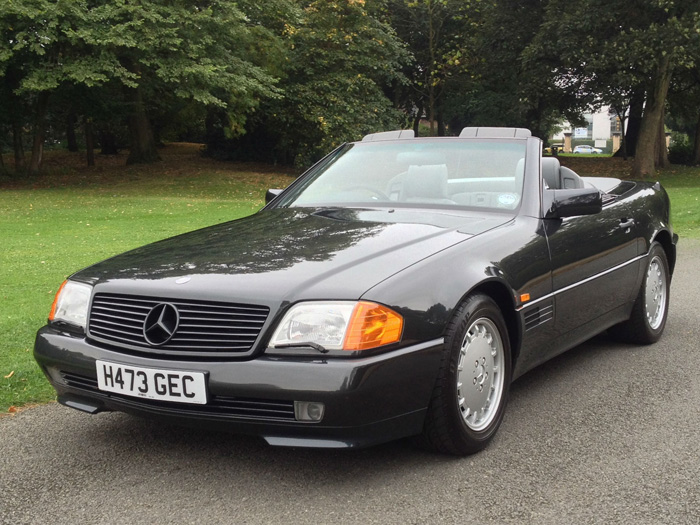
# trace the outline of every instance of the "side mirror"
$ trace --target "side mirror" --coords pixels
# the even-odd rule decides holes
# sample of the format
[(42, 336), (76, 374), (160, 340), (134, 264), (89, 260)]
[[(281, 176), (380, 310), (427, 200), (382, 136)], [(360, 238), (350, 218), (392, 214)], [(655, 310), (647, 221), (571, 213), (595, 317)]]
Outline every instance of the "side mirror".
[(266, 192), (265, 199), (265, 203), (267, 204), (273, 200), (279, 195), (283, 192), (283, 189), (268, 189)]
[(544, 190), (545, 203), (545, 218), (560, 218), (587, 215), (593, 215), (599, 213), (602, 209), (602, 194), (598, 189), (594, 188), (576, 188), (578, 189)]

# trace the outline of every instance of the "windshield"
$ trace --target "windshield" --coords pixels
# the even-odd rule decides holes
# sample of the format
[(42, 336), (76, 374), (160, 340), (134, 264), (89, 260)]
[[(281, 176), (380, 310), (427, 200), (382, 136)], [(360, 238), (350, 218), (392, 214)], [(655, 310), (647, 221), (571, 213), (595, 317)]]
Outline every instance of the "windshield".
[(526, 145), (524, 141), (502, 140), (443, 139), (416, 139), (349, 144), (330, 157), (285, 195), (279, 205), (285, 207), (345, 206), (349, 207), (366, 206), (476, 207), (503, 210), (514, 210), (520, 205), (523, 183)]

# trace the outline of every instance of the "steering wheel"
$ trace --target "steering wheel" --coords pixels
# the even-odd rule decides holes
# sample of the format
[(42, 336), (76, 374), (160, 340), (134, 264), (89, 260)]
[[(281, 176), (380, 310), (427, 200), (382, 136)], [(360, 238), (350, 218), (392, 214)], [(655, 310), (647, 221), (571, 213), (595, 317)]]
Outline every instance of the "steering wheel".
[(389, 201), (390, 197), (380, 190), (370, 186), (366, 185), (358, 185), (347, 188), (346, 187), (346, 191), (364, 190), (378, 197), (384, 201)]

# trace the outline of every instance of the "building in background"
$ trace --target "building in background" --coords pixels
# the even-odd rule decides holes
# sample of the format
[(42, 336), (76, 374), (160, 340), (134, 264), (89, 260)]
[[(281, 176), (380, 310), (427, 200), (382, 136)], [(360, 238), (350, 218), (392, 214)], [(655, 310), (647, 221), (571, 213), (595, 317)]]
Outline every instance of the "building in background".
[[(606, 153), (613, 153), (619, 146), (619, 137), (621, 134), (621, 127), (619, 119), (616, 115), (612, 114), (606, 105), (594, 113), (585, 113), (584, 117), (587, 123), (587, 127), (575, 127), (567, 122), (562, 123), (560, 131), (552, 136), (550, 142), (565, 143), (564, 152), (571, 152), (574, 147), (578, 145), (590, 145), (603, 150)], [(617, 133), (618, 140), (612, 140)]]

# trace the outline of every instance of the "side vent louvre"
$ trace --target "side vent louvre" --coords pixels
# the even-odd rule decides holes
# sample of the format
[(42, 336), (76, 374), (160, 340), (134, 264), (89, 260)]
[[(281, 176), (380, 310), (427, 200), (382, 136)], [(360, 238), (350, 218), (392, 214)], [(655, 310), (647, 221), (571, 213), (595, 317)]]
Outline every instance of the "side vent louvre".
[(553, 305), (552, 302), (536, 306), (524, 312), (525, 330), (528, 331), (539, 326), (544, 323), (553, 319)]

